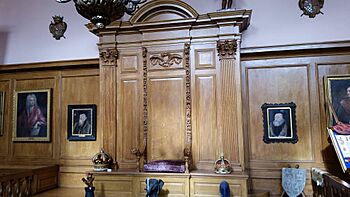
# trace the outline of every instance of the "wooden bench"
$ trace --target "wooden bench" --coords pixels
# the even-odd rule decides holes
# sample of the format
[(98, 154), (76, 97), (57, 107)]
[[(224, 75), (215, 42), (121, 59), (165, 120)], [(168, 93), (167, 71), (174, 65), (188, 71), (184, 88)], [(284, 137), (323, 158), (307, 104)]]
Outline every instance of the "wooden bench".
[(20, 196), (28, 196), (57, 187), (58, 185), (58, 168), (57, 164), (52, 166), (0, 166), (0, 197), (15, 196), (13, 197)]

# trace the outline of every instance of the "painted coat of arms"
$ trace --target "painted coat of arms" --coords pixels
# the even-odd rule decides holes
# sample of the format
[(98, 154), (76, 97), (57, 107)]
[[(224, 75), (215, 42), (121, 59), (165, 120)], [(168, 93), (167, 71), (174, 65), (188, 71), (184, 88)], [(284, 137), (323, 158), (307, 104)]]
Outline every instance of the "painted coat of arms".
[(282, 168), (282, 186), (284, 190), (288, 195), (290, 197), (296, 197), (302, 193), (304, 189), (306, 181), (306, 169), (288, 168)]
[(304, 13), (300, 16), (307, 15), (311, 18), (313, 18), (318, 14), (320, 13), (323, 14), (321, 11), (321, 8), (322, 10), (324, 4), (324, 0), (299, 0), (299, 7), (303, 12)]
[(49, 30), (50, 32), (56, 40), (60, 40), (61, 37), (65, 38), (64, 34), (67, 28), (67, 24), (63, 21), (63, 17), (59, 16), (53, 16), (53, 23), (52, 20), (49, 26)]

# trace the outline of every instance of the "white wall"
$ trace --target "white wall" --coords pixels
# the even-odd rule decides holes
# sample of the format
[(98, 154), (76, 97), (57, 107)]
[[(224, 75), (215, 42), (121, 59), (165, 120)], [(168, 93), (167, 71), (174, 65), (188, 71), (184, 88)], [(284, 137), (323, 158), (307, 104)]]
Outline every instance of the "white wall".
[[(75, 10), (74, 3), (60, 4), (56, 3), (55, 0), (0, 0), (0, 64), (8, 64), (64, 60), (94, 58), (98, 58), (98, 53), (97, 46), (98, 38), (87, 30), (84, 25), (89, 22), (80, 16)], [(325, 14), (312, 19), (305, 16), (300, 17), (302, 12), (298, 7), (298, 0), (236, 0), (235, 7), (238, 9), (252, 9), (253, 13), (250, 27), (243, 33), (243, 47), (266, 46), (289, 44), (309, 43), (331, 41), (350, 40), (350, 11), (350, 0), (326, 0), (324, 8), (322, 10)], [(65, 34), (66, 38), (58, 41), (51, 37), (48, 28), (52, 15), (62, 15), (69, 26)], [(201, 14), (218, 10), (221, 5), (221, 0), (185, 0)]]

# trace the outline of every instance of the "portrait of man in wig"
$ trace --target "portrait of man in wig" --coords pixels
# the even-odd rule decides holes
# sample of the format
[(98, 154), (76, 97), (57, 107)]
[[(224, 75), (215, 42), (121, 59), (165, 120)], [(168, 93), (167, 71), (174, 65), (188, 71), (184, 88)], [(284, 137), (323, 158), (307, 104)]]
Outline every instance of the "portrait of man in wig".
[(47, 123), (47, 120), (41, 108), (39, 107), (37, 97), (35, 93), (29, 93), (25, 98), (25, 107), (21, 110), (19, 109), (20, 112), (18, 113), (17, 122), (17, 137), (43, 137), (47, 135), (46, 127)]

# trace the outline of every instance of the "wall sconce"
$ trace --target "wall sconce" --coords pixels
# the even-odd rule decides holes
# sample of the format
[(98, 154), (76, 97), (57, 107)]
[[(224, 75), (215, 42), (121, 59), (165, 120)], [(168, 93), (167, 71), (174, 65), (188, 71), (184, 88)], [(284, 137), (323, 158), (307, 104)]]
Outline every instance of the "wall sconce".
[[(110, 23), (115, 20), (119, 19), (124, 16), (125, 13), (132, 15), (135, 11), (137, 9), (138, 5), (143, 3), (148, 0), (73, 0), (77, 11), (80, 15), (89, 20), (98, 28), (103, 28)], [(59, 3), (66, 3), (72, 0), (55, 0)]]

